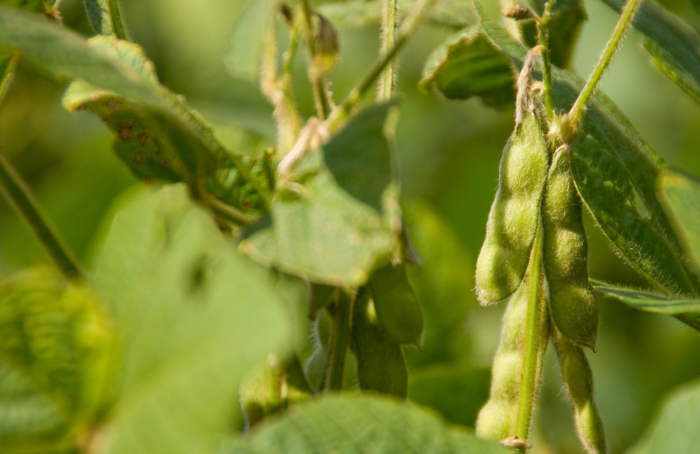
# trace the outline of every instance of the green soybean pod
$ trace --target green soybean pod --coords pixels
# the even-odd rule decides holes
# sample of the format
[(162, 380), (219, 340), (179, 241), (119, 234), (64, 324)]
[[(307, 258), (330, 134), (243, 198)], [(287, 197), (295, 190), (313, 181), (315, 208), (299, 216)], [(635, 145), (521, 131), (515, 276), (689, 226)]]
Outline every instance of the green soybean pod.
[[(511, 297), (504, 315), (500, 342), (493, 361), (490, 394), (489, 399), (478, 415), (476, 426), (476, 434), (481, 437), (514, 445), (519, 439), (515, 438), (525, 359), (526, 328), (528, 311), (528, 280), (526, 276), (521, 285)], [(537, 395), (542, 374), (542, 362), (549, 335), (548, 311), (543, 300), (538, 318), (542, 321), (537, 325), (545, 328), (537, 332), (537, 345), (534, 395)]]
[(305, 372), (308, 383), (314, 392), (319, 392), (324, 388), (327, 368), (328, 366), (330, 343), (331, 343), (332, 321), (330, 315), (325, 311), (320, 311), (314, 321), (312, 333), (312, 340), (314, 344), (314, 351), (307, 361), (305, 367)]
[(580, 440), (588, 454), (604, 454), (606, 450), (606, 443), (604, 433), (603, 424), (593, 397), (594, 392), (592, 372), (583, 350), (568, 340), (553, 326), (553, 340), (560, 366), (563, 382), (570, 400), (574, 413), (575, 426)]
[(371, 290), (378, 318), (385, 330), (393, 339), (402, 344), (412, 344), (419, 345), (422, 339), (424, 324), (423, 314), (419, 298), (408, 280), (405, 265), (388, 265), (375, 271), (368, 282)]
[(562, 146), (555, 154), (548, 177), (543, 205), (544, 251), (545, 272), (549, 288), (549, 303), (552, 317), (558, 329), (566, 338), (580, 346), (595, 348), (598, 325), (598, 308), (596, 295), (589, 283), (587, 255), (587, 240), (582, 218), (582, 206), (571, 175), (571, 152)]
[(357, 358), (357, 371), (360, 388), (364, 390), (370, 390), (395, 396), (401, 398), (406, 398), (408, 393), (408, 372), (405, 357), (401, 345), (389, 336), (378, 320), (374, 305), (369, 296), (369, 292), (365, 291), (355, 303), (353, 311), (352, 326), (352, 340), (353, 350)]
[(488, 305), (502, 300), (513, 294), (523, 279), (529, 260), (530, 252), (536, 233), (539, 220), (541, 200), (549, 161), (549, 157), (543, 132), (538, 120), (532, 110), (524, 113), (522, 122), (518, 123), (505, 148), (501, 162), (498, 189), (488, 217), (486, 236), (478, 258), (476, 275), (477, 293), (482, 305)]

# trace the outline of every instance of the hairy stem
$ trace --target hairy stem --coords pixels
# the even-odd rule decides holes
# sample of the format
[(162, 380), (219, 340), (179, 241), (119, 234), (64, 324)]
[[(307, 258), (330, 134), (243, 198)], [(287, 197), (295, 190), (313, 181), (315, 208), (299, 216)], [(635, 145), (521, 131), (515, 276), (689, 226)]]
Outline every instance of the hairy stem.
[[(546, 301), (543, 295), (542, 256), (542, 249), (543, 239), (542, 226), (539, 226), (530, 259), (527, 295), (527, 309), (525, 333), (523, 367), (521, 385), (519, 395), (518, 410), (515, 429), (515, 435), (527, 445), (535, 398), (538, 393), (539, 381), (541, 375), (542, 347), (541, 342), (547, 342), (547, 338), (543, 338), (542, 333), (546, 328), (542, 323), (547, 323), (544, 314)], [(525, 452), (527, 447), (522, 447), (520, 452)]]
[(350, 319), (352, 312), (352, 308), (353, 300), (346, 294), (341, 292), (335, 307), (333, 331), (331, 341), (329, 361), (326, 380), (326, 389), (333, 391), (341, 390), (343, 381), (345, 360), (350, 332)]
[(543, 63), (543, 74), (544, 96), (545, 106), (548, 120), (551, 123), (555, 116), (555, 110), (553, 98), (553, 87), (552, 83), (550, 54), (548, 45), (549, 37), (549, 23), (551, 16), (551, 12), (556, 0), (548, 0), (545, 6), (542, 18), (538, 24), (538, 40), (542, 48), (541, 54)]
[(307, 46), (308, 62), (308, 69), (309, 77), (312, 87), (318, 116), (321, 120), (325, 120), (330, 115), (330, 104), (327, 93), (324, 80), (321, 74), (314, 65), (314, 58), (316, 54), (316, 46), (312, 18), (312, 10), (310, 6), (309, 0), (302, 0), (300, 11), (303, 30)]
[(359, 102), (369, 90), (386, 69), (426, 17), (428, 12), (435, 0), (418, 0), (413, 9), (403, 22), (392, 46), (377, 60), (366, 74), (356, 86), (352, 89), (327, 121), (327, 130), (332, 131), (339, 127), (350, 114)]
[(80, 267), (71, 252), (44, 216), (26, 184), (7, 159), (0, 152), (0, 190), (8, 201), (34, 232), (62, 273), (69, 279), (79, 278), (82, 274)]
[(610, 39), (597, 64), (578, 97), (568, 114), (568, 119), (573, 131), (577, 131), (582, 119), (587, 103), (595, 92), (601, 79), (603, 74), (610, 64), (613, 57), (619, 48), (622, 40), (625, 35), (640, 4), (642, 0), (628, 0), (623, 9)]
[[(397, 0), (385, 0), (383, 8), (382, 25), (382, 33), (381, 54), (384, 55), (394, 46), (396, 40), (397, 20)], [(383, 102), (391, 99), (394, 91), (396, 76), (396, 61), (392, 60), (387, 66), (381, 75), (377, 97), (378, 101)]]

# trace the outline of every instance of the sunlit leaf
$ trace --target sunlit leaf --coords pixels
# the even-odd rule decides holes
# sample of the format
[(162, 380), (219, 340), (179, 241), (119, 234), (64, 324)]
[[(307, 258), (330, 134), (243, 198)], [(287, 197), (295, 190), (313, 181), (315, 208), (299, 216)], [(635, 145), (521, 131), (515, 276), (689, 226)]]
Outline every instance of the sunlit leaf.
[[(658, 69), (694, 100), (700, 104), (700, 37), (697, 32), (681, 19), (668, 12), (653, 0), (643, 1), (633, 20), (634, 27), (645, 35), (644, 45)], [(624, 4), (624, 0), (602, 0), (615, 11), (620, 12)]]
[(696, 270), (700, 271), (700, 181), (690, 175), (676, 171), (666, 170), (660, 174), (659, 183), (659, 197), (665, 210), (672, 221), (674, 229), (684, 247), (684, 251), (694, 263)]
[(261, 263), (277, 267), (286, 272), (304, 277), (314, 282), (332, 285), (363, 285), (371, 272), (381, 261), (388, 261), (396, 241), (396, 232), (399, 227), (396, 187), (392, 180), (390, 148), (384, 130), (384, 123), (391, 104), (385, 104), (366, 109), (358, 115), (320, 150), (314, 151), (307, 161), (323, 161), (314, 167), (311, 163), (301, 176), (300, 183), (291, 183), (271, 206), (271, 213), (249, 232), (241, 244), (242, 250)]
[(300, 405), (290, 410), (287, 416), (262, 426), (251, 438), (249, 448), (253, 451), (240, 451), (236, 449), (237, 442), (222, 450), (222, 454), (236, 454), (240, 452), (256, 452), (268, 454), (326, 454), (332, 452), (338, 454), (357, 454), (366, 453), (368, 448), (377, 453), (432, 453), (449, 454), (453, 453), (504, 454), (508, 451), (496, 443), (479, 439), (465, 431), (450, 427), (432, 414), (420, 408), (409, 406), (386, 398), (363, 396), (344, 395), (324, 397), (307, 404)]
[(263, 276), (229, 244), (206, 213), (191, 204), (183, 187), (176, 186), (155, 191), (142, 190), (128, 199), (126, 205), (116, 212), (97, 260), (92, 279), (95, 286), (110, 302), (122, 332), (123, 365), (119, 375), (118, 400), (96, 438), (96, 454), (171, 454), (213, 451), (228, 427), (237, 406), (237, 388), (243, 376), (272, 352), (286, 346), (289, 330), (283, 311), (283, 303)]

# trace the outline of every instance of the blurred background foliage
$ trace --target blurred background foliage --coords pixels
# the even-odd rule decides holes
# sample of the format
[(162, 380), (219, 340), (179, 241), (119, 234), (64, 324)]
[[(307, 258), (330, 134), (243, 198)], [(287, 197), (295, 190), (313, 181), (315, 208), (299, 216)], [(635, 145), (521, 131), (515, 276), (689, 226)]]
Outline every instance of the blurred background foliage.
[[(476, 99), (456, 103), (417, 88), (425, 59), (455, 28), (428, 26), (419, 31), (400, 60), (399, 90), (402, 94), (402, 110), (397, 132), (403, 191), (409, 232), (424, 260), (424, 268), (410, 272), (425, 307), (427, 328), (424, 349), (407, 352), (412, 371), (410, 394), (414, 401), (434, 407), (454, 423), (470, 425), (487, 396), (490, 361), (497, 344), (503, 307), (481, 310), (474, 295), (474, 262), (485, 233), (485, 222), (496, 185), (501, 152), (512, 127), (513, 111), (494, 112)], [(123, 0), (123, 8), (130, 31), (156, 65), (161, 82), (183, 95), (217, 125), (223, 139), (239, 152), (254, 153), (275, 142), (271, 108), (260, 93), (255, 78), (256, 41), (264, 27), (254, 10), (255, 3), (269, 0)], [(110, 150), (110, 137), (105, 127), (88, 114), (68, 114), (59, 103), (65, 85), (24, 64), (0, 110), (0, 130), (5, 149), (69, 244), (83, 260), (89, 261), (91, 241), (112, 200), (136, 180)], [(611, 452), (621, 452), (635, 442), (648, 425), (662, 398), (673, 388), (700, 375), (700, 336), (671, 318), (635, 311), (607, 298), (602, 303), (599, 351), (590, 355), (596, 382), (596, 397), (606, 426)], [(700, 176), (700, 109), (652, 65), (637, 33), (632, 31), (601, 87), (621, 108), (644, 137), (667, 162)], [(550, 355), (535, 428), (535, 453), (574, 453), (580, 451), (566, 403), (560, 398), (562, 391), (554, 358)], [(341, 62), (329, 77), (337, 99), (344, 95), (377, 55), (378, 26), (337, 23), (341, 36)], [(0, 203), (0, 274), (4, 276), (22, 268), (49, 262), (38, 243), (5, 203)], [(584, 0), (588, 15), (573, 59), (572, 70), (585, 77), (592, 68), (617, 19), (617, 14), (597, 0)], [(588, 218), (591, 275), (597, 279), (643, 287), (645, 283), (612, 252), (606, 240)], [(64, 0), (61, 7), (64, 23), (82, 34), (92, 34), (80, 0)], [(304, 115), (311, 115), (314, 107), (302, 57), (297, 60), (295, 94)], [(687, 0), (666, 0), (662, 4), (700, 30), (700, 16)], [(496, 1), (483, 1), (493, 15), (499, 11)], [(246, 19), (248, 27), (236, 26)]]

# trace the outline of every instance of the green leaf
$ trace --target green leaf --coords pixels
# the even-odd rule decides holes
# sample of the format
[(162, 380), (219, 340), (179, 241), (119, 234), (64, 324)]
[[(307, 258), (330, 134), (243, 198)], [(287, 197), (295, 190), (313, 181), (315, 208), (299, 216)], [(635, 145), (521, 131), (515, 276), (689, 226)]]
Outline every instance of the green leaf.
[(85, 6), (88, 18), (94, 30), (101, 35), (110, 36), (121, 39), (127, 39), (127, 34), (122, 21), (119, 4), (119, 0), (85, 0)]
[(320, 150), (314, 152), (299, 166), (296, 181), (280, 188), (281, 194), (272, 204), (270, 215), (254, 226), (241, 243), (241, 249), (257, 261), (306, 278), (313, 282), (338, 286), (359, 286), (366, 282), (371, 272), (378, 264), (388, 261), (396, 241), (400, 223), (396, 198), (397, 188), (392, 179), (390, 147), (384, 131), (385, 120), (393, 103), (371, 107), (361, 112)]
[[(694, 100), (700, 104), (700, 36), (680, 18), (668, 12), (652, 0), (642, 2), (633, 20), (633, 24), (636, 29), (645, 35), (644, 45), (658, 69)], [(602, 0), (610, 7), (619, 13), (624, 4), (624, 0)]]
[(123, 337), (122, 350), (123, 364), (119, 376), (118, 399), (97, 437), (95, 452), (101, 454), (183, 454), (213, 452), (229, 425), (237, 404), (237, 388), (243, 376), (273, 352), (288, 344), (289, 327), (283, 312), (284, 304), (267, 281), (221, 234), (212, 220), (188, 200), (186, 191), (181, 185), (154, 191), (142, 190), (133, 195), (112, 220), (92, 276), (93, 284), (111, 303)]
[[(641, 137), (617, 106), (599, 91), (589, 104), (573, 149), (573, 174), (578, 192), (604, 233), (629, 264), (652, 283), (670, 294), (678, 293), (697, 294), (699, 283), (679, 253), (680, 247), (662, 208), (656, 197), (655, 183), (663, 164), (662, 159)], [(569, 72), (554, 68), (553, 73), (555, 106), (559, 109), (568, 110), (580, 91), (584, 81)], [(520, 67), (527, 51), (482, 12), (482, 26), (498, 48), (512, 59)]]
[(659, 177), (658, 190), (658, 196), (667, 214), (671, 220), (675, 231), (681, 242), (687, 255), (694, 263), (696, 271), (700, 272), (700, 181), (687, 174), (666, 169)]
[(698, 438), (700, 434), (700, 427), (697, 423), (700, 418), (700, 382), (695, 381), (676, 390), (665, 401), (658, 415), (647, 432), (638, 443), (628, 453), (633, 454), (653, 454), (662, 453), (685, 454), (695, 454), (698, 449)]
[[(581, 0), (559, 0), (554, 5), (549, 24), (549, 38), (548, 43), (551, 63), (561, 68), (568, 68), (571, 62), (572, 55), (583, 24), (588, 17), (582, 4)], [(538, 44), (537, 31), (534, 21), (524, 23), (523, 32), (528, 46), (534, 46)], [(542, 15), (547, 0), (529, 0), (529, 4), (537, 14)]]
[[(448, 454), (455, 453), (504, 454), (510, 452), (495, 443), (479, 439), (465, 431), (447, 426), (443, 421), (422, 409), (410, 406), (385, 398), (365, 396), (340, 395), (321, 398), (310, 403), (296, 406), (285, 417), (261, 426), (251, 439), (248, 452), (296, 454), (326, 454), (332, 452), (338, 454), (357, 454), (366, 453), (368, 448), (377, 453), (433, 453)], [(238, 443), (234, 443), (222, 450), (222, 454), (232, 454), (242, 452), (236, 449)]]
[(645, 311), (671, 315), (677, 315), (687, 313), (695, 313), (690, 315), (700, 320), (700, 299), (696, 298), (682, 297), (669, 297), (648, 291), (637, 290), (604, 283), (599, 281), (592, 281), (592, 284), (596, 290), (604, 294), (615, 298), (637, 309)]
[(424, 319), (420, 301), (409, 281), (405, 264), (396, 265), (390, 264), (376, 270), (372, 275), (369, 281), (369, 286), (371, 290), (378, 320), (387, 332), (393, 339), (402, 344), (409, 344), (420, 345), (423, 334)]
[(490, 370), (486, 368), (459, 364), (450, 364), (419, 369), (411, 373), (409, 383), (409, 396), (410, 400), (420, 405), (432, 408), (437, 411), (449, 422), (466, 426), (474, 426), (479, 410), (488, 399), (489, 395)]
[(513, 75), (510, 60), (497, 50), (479, 26), (473, 26), (465, 31), (460, 32), (449, 39), (431, 54), (425, 66), (421, 83), (423, 87), (433, 86), (448, 99), (466, 99), (476, 96), (481, 97), (486, 105), (498, 108), (504, 108), (512, 105), (515, 98)]
[(255, 80), (259, 76), (265, 36), (268, 27), (272, 22), (276, 9), (274, 0), (249, 0), (244, 10), (236, 21), (232, 32), (230, 49), (225, 57), (225, 62), (228, 69), (234, 76)]
[(69, 445), (76, 442), (74, 429), (82, 425), (90, 424), (98, 405), (104, 400), (113, 344), (113, 333), (103, 309), (93, 296), (84, 290), (66, 285), (59, 276), (48, 270), (36, 270), (21, 274), (0, 283), (0, 409), (0, 446), (10, 451), (38, 446)]

